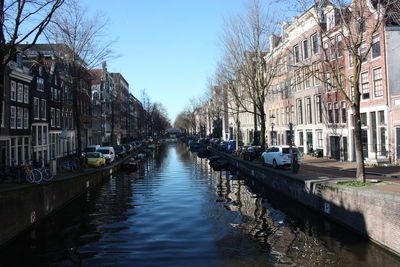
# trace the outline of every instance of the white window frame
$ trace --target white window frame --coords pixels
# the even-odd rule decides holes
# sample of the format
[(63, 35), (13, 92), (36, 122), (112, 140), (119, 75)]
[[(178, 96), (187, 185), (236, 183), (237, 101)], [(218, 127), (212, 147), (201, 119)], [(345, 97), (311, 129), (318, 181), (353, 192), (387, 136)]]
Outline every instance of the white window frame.
[(44, 89), (44, 79), (40, 77), (37, 77), (37, 91), (42, 91), (43, 93)]
[(14, 81), (12, 80), (10, 84), (10, 100), (12, 101), (16, 101), (17, 95), (16, 97), (17, 91), (17, 85), (16, 81)]
[(41, 119), (44, 120), (48, 119), (47, 118), (47, 101), (45, 99), (41, 99), (41, 103), (42, 115)]
[[(383, 85), (382, 72), (382, 68), (380, 67), (373, 69), (373, 84), (374, 98), (382, 98), (383, 96)], [(376, 90), (377, 86), (378, 82), (380, 87), (379, 93), (380, 91), (380, 95), (377, 95), (377, 91)], [(377, 80), (376, 74), (375, 72), (379, 70), (379, 75)]]
[(26, 104), (29, 104), (29, 87), (28, 85), (24, 85), (24, 101), (22, 101)]
[(17, 113), (16, 109), (16, 106), (10, 106), (10, 129), (16, 129), (16, 118), (17, 116), (16, 111)]
[(25, 129), (29, 129), (29, 110), (28, 108), (24, 108), (24, 112), (23, 127)]
[(23, 85), (22, 83), (18, 83), (17, 86), (17, 102), (23, 103), (23, 94), (24, 92)]
[(17, 109), (17, 113), (16, 128), (19, 129), (23, 129), (23, 108), (18, 106)]
[(39, 99), (40, 98), (34, 97), (34, 119), (39, 119), (40, 114)]

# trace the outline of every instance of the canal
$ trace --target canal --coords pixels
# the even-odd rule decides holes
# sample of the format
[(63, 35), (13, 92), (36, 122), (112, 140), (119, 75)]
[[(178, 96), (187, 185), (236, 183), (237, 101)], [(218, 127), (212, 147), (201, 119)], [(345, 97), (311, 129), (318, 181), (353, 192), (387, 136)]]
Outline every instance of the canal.
[(273, 265), (296, 266), (400, 266), (400, 259), (382, 248), (323, 218), (317, 214), (253, 181), (229, 171), (212, 171), (206, 159), (202, 159), (187, 150), (186, 146), (179, 144), (168, 144), (163, 146), (134, 173), (121, 172), (113, 175), (107, 183), (86, 193), (33, 229), (17, 238), (0, 251), (1, 266), (269, 266)]

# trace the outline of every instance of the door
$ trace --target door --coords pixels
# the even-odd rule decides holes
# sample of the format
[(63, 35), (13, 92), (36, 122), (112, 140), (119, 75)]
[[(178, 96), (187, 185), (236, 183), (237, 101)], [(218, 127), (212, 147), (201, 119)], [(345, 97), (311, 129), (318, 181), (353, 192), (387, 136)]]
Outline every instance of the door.
[(313, 147), (313, 135), (311, 131), (309, 131), (305, 134), (307, 134), (306, 139), (306, 144), (307, 148), (306, 153), (310, 153), (312, 151)]
[(330, 136), (330, 145), (331, 153), (330, 157), (333, 159), (338, 160), (340, 160), (340, 137), (336, 136)]
[(347, 137), (343, 137), (343, 157), (344, 161), (348, 161), (348, 146)]

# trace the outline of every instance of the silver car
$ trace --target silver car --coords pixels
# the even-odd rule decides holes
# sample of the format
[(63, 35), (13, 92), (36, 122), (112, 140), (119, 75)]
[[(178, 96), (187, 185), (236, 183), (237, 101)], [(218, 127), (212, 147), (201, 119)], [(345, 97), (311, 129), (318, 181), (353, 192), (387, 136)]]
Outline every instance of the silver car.
[[(272, 146), (268, 148), (265, 152), (263, 152), (261, 156), (263, 160), (263, 163), (266, 165), (272, 166), (273, 168), (277, 168), (283, 166), (291, 166), (292, 160), (292, 156), (290, 152), (290, 146), (286, 145), (282, 145), (284, 146)], [(297, 148), (293, 146), (292, 147), (293, 152), (297, 157), (297, 163), (300, 164), (301, 162), (301, 154)]]

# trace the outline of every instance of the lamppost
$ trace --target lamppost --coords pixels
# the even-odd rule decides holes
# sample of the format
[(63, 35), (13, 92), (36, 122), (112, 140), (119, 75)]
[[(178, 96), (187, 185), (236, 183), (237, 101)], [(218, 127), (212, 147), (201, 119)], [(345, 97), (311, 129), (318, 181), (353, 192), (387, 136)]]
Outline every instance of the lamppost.
[(275, 139), (274, 128), (275, 125), (273, 121), (275, 118), (276, 117), (272, 114), (270, 117), (271, 123), (270, 122), (271, 128), (271, 145), (274, 145), (275, 144), (274, 139)]

